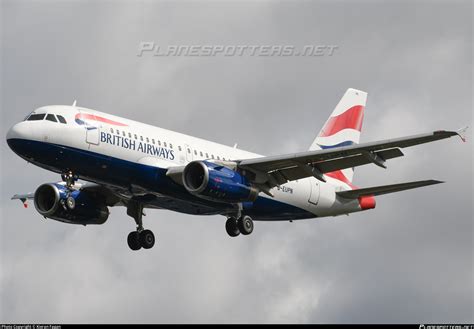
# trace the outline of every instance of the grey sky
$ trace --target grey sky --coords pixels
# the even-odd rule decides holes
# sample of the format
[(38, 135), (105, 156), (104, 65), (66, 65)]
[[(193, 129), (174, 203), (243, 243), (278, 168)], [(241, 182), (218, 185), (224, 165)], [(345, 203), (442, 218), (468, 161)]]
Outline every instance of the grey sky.
[[(237, 142), (241, 148), (267, 155), (306, 150), (348, 86), (369, 92), (362, 137), (362, 142), (440, 129), (456, 129), (472, 123), (472, 1), (423, 2), (291, 1), (240, 2), (102, 1), (1, 1), (1, 134), (36, 107), (51, 104), (70, 104), (76, 99), (80, 105), (231, 145)], [(390, 160), (387, 171), (374, 166), (356, 169), (355, 185), (368, 186), (431, 178), (445, 180), (446, 184), (379, 197), (376, 210), (341, 217), (288, 223), (256, 223), (253, 235), (232, 240), (225, 233), (223, 216), (196, 217), (163, 211), (148, 211), (144, 226), (154, 231), (158, 242), (149, 252), (130, 252), (125, 238), (135, 225), (122, 208), (112, 208), (110, 220), (102, 226), (79, 227), (42, 219), (31, 206), (26, 210), (8, 198), (15, 193), (33, 191), (40, 183), (56, 181), (60, 177), (26, 163), (9, 150), (6, 142), (1, 143), (0, 298), (0, 322), (331, 322), (474, 322), (472, 191), (472, 128), (467, 143), (452, 139), (404, 150), (405, 158)], [(242, 44), (287, 45), (326, 44), (339, 46), (332, 57), (136, 57), (140, 41), (153, 41), (163, 46), (179, 44), (238, 45)]]

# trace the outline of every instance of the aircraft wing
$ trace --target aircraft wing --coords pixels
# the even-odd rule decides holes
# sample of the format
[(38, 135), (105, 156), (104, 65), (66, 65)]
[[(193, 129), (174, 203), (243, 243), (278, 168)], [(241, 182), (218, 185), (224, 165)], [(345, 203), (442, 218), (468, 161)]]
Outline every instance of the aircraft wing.
[(277, 156), (273, 156), (249, 159), (237, 161), (238, 167), (253, 173), (254, 177), (253, 181), (261, 187), (264, 192), (273, 187), (290, 181), (313, 176), (320, 180), (325, 181), (323, 174), (325, 173), (372, 163), (385, 168), (385, 161), (392, 158), (403, 156), (400, 148), (403, 148), (425, 143), (436, 141), (458, 135), (464, 140), (461, 130), (457, 132), (451, 131), (438, 130), (431, 133), (422, 134), (399, 138), (334, 148), (297, 153)]
[(23, 204), (26, 209), (28, 207), (27, 202), (27, 200), (32, 199), (34, 199), (34, 193), (28, 193), (24, 194), (16, 194), (10, 199), (13, 200), (20, 200)]

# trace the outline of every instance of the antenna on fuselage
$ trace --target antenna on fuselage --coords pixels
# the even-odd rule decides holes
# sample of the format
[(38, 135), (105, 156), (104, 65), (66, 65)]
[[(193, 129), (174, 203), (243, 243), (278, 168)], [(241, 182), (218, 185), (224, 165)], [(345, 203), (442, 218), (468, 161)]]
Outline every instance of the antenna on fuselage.
[(236, 142), (233, 147), (235, 150), (237, 148), (238, 144)]
[(76, 105), (76, 101), (75, 99), (72, 105), (72, 107), (75, 107)]

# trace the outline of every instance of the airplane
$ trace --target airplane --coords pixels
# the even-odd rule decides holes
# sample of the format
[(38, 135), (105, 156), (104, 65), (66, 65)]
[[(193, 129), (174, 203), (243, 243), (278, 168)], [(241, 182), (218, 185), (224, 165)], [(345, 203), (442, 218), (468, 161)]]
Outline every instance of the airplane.
[(27, 200), (32, 199), (37, 212), (46, 218), (72, 224), (103, 224), (109, 218), (109, 207), (124, 206), (128, 215), (135, 220), (136, 230), (129, 233), (127, 243), (131, 250), (150, 249), (155, 245), (155, 234), (143, 226), (144, 209), (164, 209), (193, 215), (221, 215), (227, 218), (225, 228), (228, 236), (249, 235), (254, 231), (254, 221), (289, 221), (347, 214), (376, 208), (375, 196), (441, 183), (437, 180), (425, 180), (363, 188), (353, 185), (354, 167), (371, 164), (385, 168), (387, 160), (403, 156), (402, 148), (458, 136), (464, 141), (467, 127), (456, 131), (437, 130), (429, 133), (365, 143), (359, 143), (367, 97), (366, 92), (349, 87), (307, 151), (274, 156), (264, 156), (228, 146), (86, 108), (77, 106), (76, 101), (70, 106), (62, 105), (44, 106), (33, 111), (22, 121), (14, 125), (7, 133), (7, 143), (16, 154), (28, 162), (61, 175), (61, 181), (42, 184), (33, 193), (17, 194), (11, 198), (21, 200), (27, 208)]

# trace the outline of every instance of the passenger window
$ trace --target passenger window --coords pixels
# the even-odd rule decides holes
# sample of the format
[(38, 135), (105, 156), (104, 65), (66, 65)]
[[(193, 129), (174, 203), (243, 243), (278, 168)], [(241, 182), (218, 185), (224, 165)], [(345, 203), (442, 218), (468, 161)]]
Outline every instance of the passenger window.
[(208, 153), (205, 153), (207, 159), (208, 157), (209, 159), (209, 157)]
[(172, 144), (170, 142), (169, 146), (172, 150), (173, 147)]
[(134, 135), (134, 139), (137, 139), (137, 135), (135, 133)]
[(46, 120), (54, 122), (58, 122), (57, 121), (54, 115), (53, 114), (49, 114), (46, 116)]
[(67, 123), (64, 117), (60, 115), (57, 115), (57, 118), (59, 122), (63, 124), (67, 124)]
[(160, 147), (161, 145), (161, 143), (158, 139), (157, 142)]
[(182, 150), (181, 146), (178, 146), (178, 150), (181, 151), (182, 151)]
[(152, 139), (152, 143), (155, 144), (155, 139)]
[(123, 131), (122, 130), (122, 134), (125, 138), (126, 137), (126, 133)]
[(119, 135), (120, 135), (120, 131), (118, 130), (116, 130), (116, 134)]
[(194, 149), (194, 154), (197, 155), (197, 151), (195, 150)]
[(204, 152), (200, 151), (200, 156), (203, 157), (203, 153)]
[(146, 142), (149, 143), (149, 139), (150, 138), (146, 137)]
[(217, 159), (220, 160), (220, 158), (221, 157), (217, 156)]
[(164, 143), (163, 141), (164, 147), (167, 147), (167, 143), (165, 141)]
[(111, 128), (110, 130), (113, 135), (114, 131), (114, 130)]
[(214, 155), (212, 154), (211, 153), (211, 158), (214, 159)]
[(28, 119), (27, 121), (38, 121), (43, 120), (46, 114), (32, 114)]
[(132, 138), (132, 134), (129, 132), (128, 134), (129, 138)]
[(143, 136), (140, 136), (140, 140), (143, 141)]
[(190, 155), (191, 151), (191, 150), (188, 148), (187, 150)]

